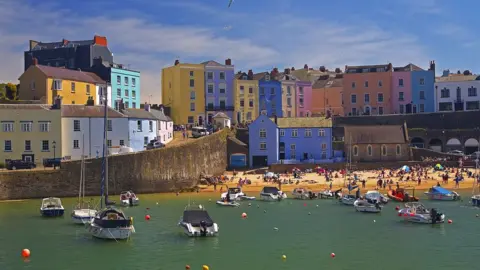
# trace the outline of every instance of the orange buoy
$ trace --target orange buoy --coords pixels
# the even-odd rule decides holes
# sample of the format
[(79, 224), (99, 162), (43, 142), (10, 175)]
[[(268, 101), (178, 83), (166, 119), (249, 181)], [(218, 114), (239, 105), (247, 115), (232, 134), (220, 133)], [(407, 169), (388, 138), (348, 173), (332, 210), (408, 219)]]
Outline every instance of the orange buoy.
[(189, 264), (188, 266), (187, 264), (185, 267), (186, 270), (189, 270), (190, 268)]
[(242, 218), (247, 218), (247, 214), (246, 213), (242, 213), (241, 217), (242, 215)]
[(453, 222), (450, 218), (448, 221), (449, 224), (453, 223)]
[(331, 253), (331, 257), (334, 258), (335, 258), (336, 254), (335, 256), (335, 253)]
[(147, 220), (147, 221), (151, 219), (151, 216), (149, 215), (145, 215), (145, 220)]
[(202, 268), (202, 270), (209, 270), (209, 266), (205, 265), (203, 265)]
[(400, 209), (399, 206), (396, 206), (395, 209), (396, 210), (398, 211)]
[(23, 249), (21, 254), (23, 258), (29, 258), (31, 254), (30, 250), (28, 249)]

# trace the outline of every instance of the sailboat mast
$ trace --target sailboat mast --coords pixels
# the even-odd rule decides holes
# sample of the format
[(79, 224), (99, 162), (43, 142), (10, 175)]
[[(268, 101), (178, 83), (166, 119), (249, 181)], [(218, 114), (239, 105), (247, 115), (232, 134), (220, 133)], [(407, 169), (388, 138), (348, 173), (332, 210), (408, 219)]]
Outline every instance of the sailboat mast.
[(85, 146), (84, 148), (85, 142), (85, 135), (83, 132), (82, 137), (82, 166), (83, 164), (82, 171), (82, 187), (81, 185), (82, 193), (82, 199), (81, 197), (82, 203), (84, 202), (85, 192), (85, 178), (86, 180), (85, 173), (85, 166), (86, 168), (85, 161)]
[(105, 139), (104, 143), (105, 147), (105, 203), (107, 207), (108, 199), (108, 185), (109, 181), (108, 174), (108, 158), (109, 154), (108, 143), (108, 132), (107, 125), (108, 127), (107, 121), (108, 123), (107, 107), (108, 109), (107, 100), (107, 95), (105, 95), (105, 107), (104, 105), (105, 110), (104, 119)]

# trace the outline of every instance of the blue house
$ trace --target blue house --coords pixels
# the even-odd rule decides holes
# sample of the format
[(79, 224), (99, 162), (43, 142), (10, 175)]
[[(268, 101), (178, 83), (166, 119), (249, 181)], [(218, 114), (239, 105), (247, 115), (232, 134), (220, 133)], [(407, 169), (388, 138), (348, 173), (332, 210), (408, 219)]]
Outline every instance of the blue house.
[(418, 69), (411, 71), (411, 89), (412, 93), (413, 113), (434, 112), (435, 110), (435, 99), (434, 95), (435, 93), (434, 89), (435, 79), (435, 62), (431, 60), (429, 70)]
[(259, 95), (258, 99), (259, 103), (259, 114), (265, 114), (270, 117), (274, 117), (275, 116), (279, 117), (283, 117), (282, 106), (282, 93), (281, 82), (277, 80), (275, 76), (279, 72), (274, 69), (271, 73), (265, 72), (254, 75), (255, 79), (258, 79), (259, 83)]
[(333, 162), (332, 135), (332, 120), (321, 117), (293, 118), (270, 118), (264, 115), (260, 115), (256, 120), (249, 125), (249, 159), (251, 167), (266, 166), (273, 164), (282, 162), (287, 163), (298, 163), (307, 162), (324, 163)]
[(149, 111), (151, 106), (145, 106), (145, 109), (127, 109), (121, 110), (122, 113), (128, 116), (129, 122), (129, 144), (134, 152), (145, 150), (145, 148), (150, 141), (157, 139), (157, 134), (158, 126), (157, 128), (158, 119)]

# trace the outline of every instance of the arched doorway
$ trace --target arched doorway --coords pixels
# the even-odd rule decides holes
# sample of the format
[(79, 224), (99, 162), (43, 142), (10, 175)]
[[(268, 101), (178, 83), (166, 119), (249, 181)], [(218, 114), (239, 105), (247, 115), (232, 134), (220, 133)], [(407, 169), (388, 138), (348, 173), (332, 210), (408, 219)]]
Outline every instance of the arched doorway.
[(425, 147), (425, 143), (423, 139), (419, 137), (413, 137), (411, 140), (411, 146), (419, 148), (423, 148)]
[(442, 144), (443, 144), (441, 140), (437, 138), (434, 138), (429, 141), (429, 149), (440, 152), (442, 152), (443, 149)]
[(371, 107), (368, 105), (364, 107), (364, 115), (371, 115)]
[(470, 138), (466, 140), (464, 145), (465, 147), (464, 153), (468, 155), (469, 154), (471, 154), (477, 151), (478, 151), (479, 143), (477, 139), (473, 138)]
[(446, 143), (446, 150), (449, 151), (456, 150), (460, 150), (462, 149), (462, 145), (459, 139), (455, 138), (450, 138)]

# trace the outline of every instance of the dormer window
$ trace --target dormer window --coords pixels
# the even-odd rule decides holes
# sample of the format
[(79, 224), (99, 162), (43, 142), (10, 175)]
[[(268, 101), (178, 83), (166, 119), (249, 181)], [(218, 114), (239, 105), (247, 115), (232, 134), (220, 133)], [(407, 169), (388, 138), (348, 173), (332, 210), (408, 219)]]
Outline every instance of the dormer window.
[(265, 77), (265, 81), (269, 81), (270, 79), (270, 75), (267, 74)]
[(248, 79), (246, 75), (242, 76), (243, 81), (244, 80), (247, 80)]

